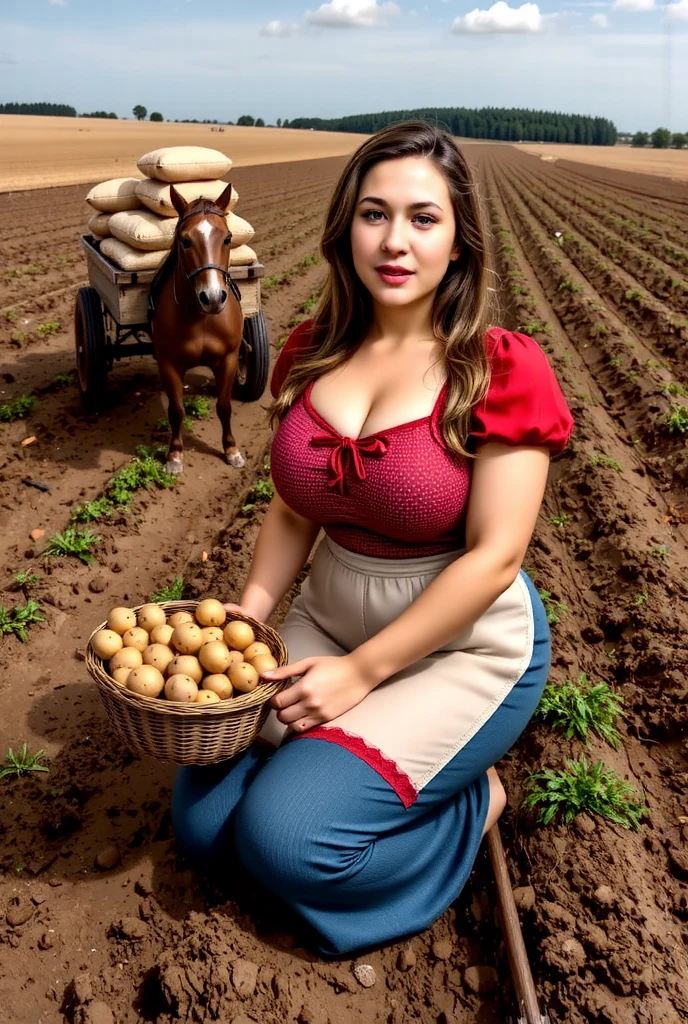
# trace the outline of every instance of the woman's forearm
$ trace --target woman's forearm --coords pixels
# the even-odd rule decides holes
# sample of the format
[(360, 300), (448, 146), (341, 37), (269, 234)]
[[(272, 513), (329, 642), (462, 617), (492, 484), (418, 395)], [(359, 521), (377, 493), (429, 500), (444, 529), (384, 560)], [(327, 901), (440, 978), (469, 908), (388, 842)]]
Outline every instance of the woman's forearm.
[(374, 686), (433, 652), (474, 624), (478, 619), (511, 584), (518, 573), (518, 567), (501, 563), (487, 550), (474, 549), (463, 555), (441, 572), (401, 615), (369, 640), (354, 650), (349, 656)]
[(260, 621), (265, 622), (292, 585), (308, 558), (319, 531), (319, 525), (293, 513), (276, 494), (271, 502), (260, 529), (255, 545), (250, 569), (239, 602), (249, 614)]

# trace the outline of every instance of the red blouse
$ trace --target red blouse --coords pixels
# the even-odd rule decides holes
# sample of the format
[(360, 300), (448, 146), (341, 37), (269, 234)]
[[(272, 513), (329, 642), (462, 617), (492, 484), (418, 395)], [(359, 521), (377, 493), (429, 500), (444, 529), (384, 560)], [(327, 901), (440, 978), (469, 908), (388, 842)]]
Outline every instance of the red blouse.
[[(319, 524), (341, 546), (370, 556), (396, 558), (425, 556), (465, 546), (465, 517), (470, 487), (472, 460), (456, 456), (444, 443), (439, 426), (447, 395), (444, 384), (431, 415), (355, 439), (342, 436), (315, 410), (310, 399), (312, 382), (283, 418), (273, 440), (271, 466), (273, 482), (282, 499), (295, 512)], [(491, 440), (513, 445), (547, 447), (553, 455), (565, 449), (574, 424), (552, 368), (538, 344), (528, 336), (493, 327), (486, 339), (493, 378), (485, 399), (474, 408), (468, 444), (472, 450)], [(310, 320), (291, 333), (275, 364), (271, 380), (271, 393), (276, 397), (295, 359), (310, 347)]]

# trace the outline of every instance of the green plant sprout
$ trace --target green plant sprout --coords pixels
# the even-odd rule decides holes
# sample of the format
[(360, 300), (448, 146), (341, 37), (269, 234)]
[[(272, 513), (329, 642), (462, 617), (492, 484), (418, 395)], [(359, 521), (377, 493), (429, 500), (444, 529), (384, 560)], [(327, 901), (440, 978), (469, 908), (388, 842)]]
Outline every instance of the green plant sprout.
[(92, 522), (111, 514), (114, 510), (112, 505), (105, 496), (99, 498), (78, 507), (73, 511), (71, 518), (72, 522)]
[(45, 555), (61, 557), (68, 556), (79, 558), (85, 564), (89, 564), (95, 559), (91, 549), (102, 542), (102, 538), (93, 534), (90, 530), (73, 527), (68, 527), (64, 532), (55, 534), (50, 540), (44, 552)]
[(35, 585), (39, 580), (39, 576), (29, 570), (21, 570), (15, 574), (13, 578), (16, 583), (25, 588), (28, 588)]
[(570, 823), (577, 814), (585, 811), (598, 815), (625, 828), (638, 831), (642, 817), (646, 814), (645, 806), (638, 801), (632, 787), (599, 761), (591, 765), (585, 755), (576, 760), (567, 760), (565, 769), (557, 771), (550, 769), (528, 775), (524, 781), (525, 797), (521, 806), (523, 810), (538, 810), (537, 821), (542, 824), (550, 824), (556, 816), (560, 816), (566, 824)]
[[(156, 421), (155, 428), (158, 431), (165, 431), (169, 429), (169, 421), (167, 417), (161, 417)], [(182, 429), (186, 431), (193, 431), (193, 421), (189, 416), (185, 416), (182, 421)]]
[(251, 510), (258, 504), (265, 503), (269, 503), (274, 495), (274, 486), (271, 480), (264, 480), (260, 479), (254, 485), (248, 497), (255, 499), (242, 506), (241, 512), (245, 513)]
[(56, 321), (49, 321), (41, 324), (36, 327), (36, 333), (41, 337), (46, 337), (59, 332), (61, 328), (60, 322)]
[(621, 465), (615, 460), (599, 453), (593, 453), (591, 460), (592, 465), (595, 466), (601, 465), (619, 472), (623, 472)]
[(553, 728), (561, 729), (565, 738), (570, 739), (576, 736), (587, 743), (590, 729), (595, 732), (615, 749), (619, 748), (620, 738), (614, 724), (616, 718), (622, 714), (623, 698), (611, 690), (605, 682), (592, 684), (585, 674), (580, 674), (576, 682), (567, 679), (562, 685), (547, 684), (534, 714)]
[(670, 412), (665, 415), (664, 422), (668, 428), (671, 434), (680, 432), (682, 434), (688, 432), (688, 407), (677, 403), (673, 403)]
[(13, 632), (24, 643), (27, 639), (27, 627), (33, 624), (43, 622), (44, 618), (41, 613), (39, 604), (34, 599), (28, 599), (23, 607), (17, 607), (10, 609), (0, 604), (0, 636)]
[(649, 593), (645, 590), (636, 595), (634, 602), (634, 606), (641, 607), (649, 598)]
[(545, 608), (548, 624), (554, 624), (558, 623), (561, 615), (567, 612), (567, 607), (565, 602), (553, 600), (551, 592), (544, 590), (537, 590)]
[(188, 396), (183, 399), (183, 404), (185, 412), (191, 417), (198, 419), (207, 419), (210, 415), (210, 403), (209, 399), (203, 396)]
[(5, 422), (11, 422), (21, 418), (25, 418), (33, 410), (37, 403), (37, 399), (33, 396), (29, 395), (24, 395), (8, 403), (0, 404), (0, 421)]
[(180, 576), (175, 578), (173, 582), (169, 585), (161, 588), (155, 592), (150, 596), (149, 601), (154, 602), (163, 602), (180, 600), (183, 598), (184, 582), (184, 578)]
[[(6, 755), (4, 767), (0, 769), (0, 779), (11, 776), (18, 777), (37, 771), (48, 772), (49, 770), (47, 766), (40, 764), (40, 760), (44, 755), (44, 751), (40, 750), (34, 754), (29, 754), (27, 744), (25, 741), (20, 750), (15, 753), (12, 748), (9, 748)], [(19, 871), (20, 867), (15, 870)]]
[(551, 524), (561, 528), (566, 528), (572, 520), (573, 516), (567, 512), (563, 512), (549, 519)]

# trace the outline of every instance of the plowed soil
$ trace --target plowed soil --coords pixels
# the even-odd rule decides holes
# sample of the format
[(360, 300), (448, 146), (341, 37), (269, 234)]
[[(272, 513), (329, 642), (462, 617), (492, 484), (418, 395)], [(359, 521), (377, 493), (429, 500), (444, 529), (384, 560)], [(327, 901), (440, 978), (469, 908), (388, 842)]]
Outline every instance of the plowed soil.
[[(40, 602), (46, 622), (31, 627), (25, 644), (12, 636), (0, 638), (0, 758), (8, 748), (44, 749), (49, 772), (0, 781), (0, 1021), (15, 1024), (131, 1024), (139, 1020), (280, 1024), (501, 1024), (515, 1010), (486, 854), (480, 856), (466, 891), (427, 933), (352, 960), (322, 961), (309, 947), (297, 921), (232, 864), (222, 891), (192, 872), (176, 850), (168, 810), (173, 767), (130, 755), (110, 727), (83, 660), (86, 639), (112, 606), (141, 603), (156, 589), (183, 575), (186, 597), (238, 598), (264, 508), (249, 496), (270, 448), (263, 401), (235, 406), (235, 431), (248, 467), (232, 471), (221, 462), (217, 421), (195, 421), (186, 438), (186, 470), (172, 490), (146, 492), (126, 515), (93, 526), (102, 539), (91, 565), (42, 555), (48, 537), (66, 527), (73, 507), (101, 495), (109, 477), (132, 457), (138, 444), (165, 440), (154, 425), (164, 413), (152, 357), (129, 358), (110, 374), (110, 402), (97, 416), (83, 414), (75, 386), (54, 379), (73, 370), (72, 302), (87, 273), (78, 240), (87, 215), (84, 186), (0, 195), (0, 403), (31, 393), (39, 402), (27, 418), (0, 426), (1, 605), (22, 605), (28, 595)], [(572, 164), (549, 164), (510, 147), (466, 146), (480, 178), (491, 221), (503, 325), (533, 335), (547, 352), (577, 421), (570, 448), (552, 463), (547, 495), (524, 567), (558, 605), (551, 678), (604, 680), (625, 699), (619, 751), (593, 738), (588, 749), (534, 721), (499, 767), (510, 799), (501, 827), (541, 1005), (554, 1024), (675, 1024), (688, 1018), (688, 784), (686, 606), (688, 502), (686, 436), (665, 420), (687, 396), (688, 207), (670, 184)], [(263, 300), (272, 345), (285, 335), (322, 278), (322, 267), (303, 258), (316, 254), (322, 215), (343, 158), (233, 170), (241, 214), (256, 227), (255, 247), (273, 281)], [(647, 803), (648, 813), (637, 834), (584, 813), (568, 825), (540, 826), (519, 812), (524, 776), (584, 752), (617, 771)], [(188, 376), (189, 394), (213, 394), (209, 379), (200, 371)], [(373, 965), (377, 981), (363, 989), (351, 969), (360, 962)], [(21, 569), (39, 577), (29, 591), (13, 580)], [(272, 619), (276, 626), (288, 608), (288, 597)], [(111, 867), (96, 864), (107, 851)]]

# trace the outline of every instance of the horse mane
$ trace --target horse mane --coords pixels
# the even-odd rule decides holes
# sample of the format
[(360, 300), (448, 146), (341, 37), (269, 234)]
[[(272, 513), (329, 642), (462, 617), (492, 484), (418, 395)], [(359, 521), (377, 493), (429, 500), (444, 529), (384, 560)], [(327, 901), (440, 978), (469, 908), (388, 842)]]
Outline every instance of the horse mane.
[(152, 322), (156, 305), (163, 288), (169, 277), (173, 274), (177, 264), (177, 240), (180, 224), (191, 216), (216, 214), (225, 219), (227, 214), (216, 205), (214, 201), (204, 197), (201, 197), (191, 203), (183, 217), (178, 217), (175, 233), (170, 251), (155, 275), (151, 283), (148, 296), (148, 322), (149, 328), (152, 332)]

